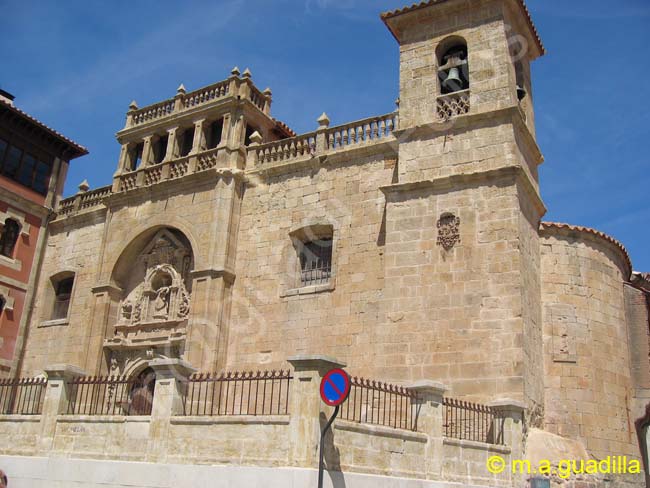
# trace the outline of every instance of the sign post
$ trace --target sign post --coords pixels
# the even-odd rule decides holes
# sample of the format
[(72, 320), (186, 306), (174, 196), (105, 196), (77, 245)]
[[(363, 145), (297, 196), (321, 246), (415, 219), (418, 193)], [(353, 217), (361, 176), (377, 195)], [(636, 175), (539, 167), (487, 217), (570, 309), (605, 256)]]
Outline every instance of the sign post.
[(350, 392), (351, 384), (349, 375), (342, 369), (333, 369), (326, 374), (322, 379), (320, 387), (320, 392), (321, 398), (325, 404), (336, 407), (333, 414), (324, 428), (321, 432), (320, 443), (318, 484), (318, 488), (323, 488), (324, 456), (324, 452), (323, 445), (325, 436), (338, 414), (340, 406), (347, 399)]

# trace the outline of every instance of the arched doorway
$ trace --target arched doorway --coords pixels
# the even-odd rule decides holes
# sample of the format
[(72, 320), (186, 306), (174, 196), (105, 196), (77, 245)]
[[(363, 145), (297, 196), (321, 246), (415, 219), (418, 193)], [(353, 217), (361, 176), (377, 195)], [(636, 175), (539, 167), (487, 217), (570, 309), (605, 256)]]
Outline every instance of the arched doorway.
[(152, 410), (155, 386), (156, 375), (152, 368), (148, 367), (138, 374), (130, 389), (129, 396), (129, 415), (150, 415)]

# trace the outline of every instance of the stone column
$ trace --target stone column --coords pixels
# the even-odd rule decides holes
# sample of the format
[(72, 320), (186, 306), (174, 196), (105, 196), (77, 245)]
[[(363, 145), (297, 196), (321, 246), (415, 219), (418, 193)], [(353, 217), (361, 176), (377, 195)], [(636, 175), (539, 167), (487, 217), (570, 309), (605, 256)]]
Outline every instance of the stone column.
[(37, 448), (39, 453), (46, 454), (52, 449), (56, 427), (57, 416), (61, 414), (66, 413), (71, 393), (71, 389), (68, 383), (73, 377), (84, 376), (86, 375), (85, 371), (75, 366), (64, 364), (57, 364), (45, 368), (44, 370), (48, 380), (43, 405), (41, 417), (41, 434), (39, 438)]
[(442, 468), (443, 453), (444, 423), (444, 414), (443, 399), (444, 393), (449, 389), (443, 384), (438, 382), (426, 380), (421, 380), (410, 385), (409, 389), (417, 393), (417, 398), (415, 403), (418, 414), (417, 421), (417, 430), (427, 435), (428, 439), (425, 457), (427, 479), (440, 479)]
[[(144, 168), (150, 165), (152, 161), (152, 142), (153, 136), (145, 136), (144, 140), (141, 163), (140, 167)], [(135, 168), (138, 169), (140, 168)]]
[(205, 128), (204, 130), (205, 118), (194, 122), (194, 135), (192, 148), (189, 154), (194, 154), (205, 150), (206, 146)]
[(189, 376), (197, 371), (188, 363), (179, 359), (157, 359), (149, 362), (149, 366), (153, 369), (156, 375), (156, 379), (151, 416), (146, 460), (153, 462), (164, 462), (166, 457), (171, 416), (182, 414), (184, 395), (186, 391)]
[(165, 157), (163, 161), (165, 162), (175, 158), (177, 156), (178, 144), (177, 137), (178, 127), (176, 127), (168, 130), (168, 140)]
[(226, 146), (230, 144), (231, 124), (231, 113), (226, 113), (223, 117), (223, 121), (221, 139), (217, 145), (219, 147), (226, 145)]
[[(497, 436), (497, 441), (502, 440), (498, 438), (499, 432), (503, 433), (502, 443), (511, 448), (510, 460), (517, 459), (524, 459), (524, 450), (523, 435), (525, 406), (522, 402), (511, 399), (498, 399), (487, 404), (495, 410), (495, 424), (494, 429)], [(516, 478), (514, 486), (524, 486), (526, 476), (523, 474), (512, 474)]]
[(119, 312), (118, 308), (120, 299), (123, 293), (122, 289), (111, 284), (104, 284), (95, 286), (91, 290), (93, 296), (89, 327), (87, 328), (88, 334), (86, 349), (86, 354), (84, 366), (87, 371), (94, 375), (103, 374), (108, 374), (108, 370), (105, 366), (104, 362), (103, 345), (104, 340), (113, 336), (112, 326), (118, 322), (119, 316)]
[(331, 369), (344, 367), (344, 364), (333, 358), (321, 355), (301, 355), (291, 357), (287, 360), (294, 368), (293, 378), (290, 390), (290, 413), (289, 466), (318, 469), (318, 452), (321, 428), (320, 423), (320, 415), (323, 411), (329, 417), (332, 411), (332, 407), (328, 407), (320, 400), (320, 382), (323, 376)]

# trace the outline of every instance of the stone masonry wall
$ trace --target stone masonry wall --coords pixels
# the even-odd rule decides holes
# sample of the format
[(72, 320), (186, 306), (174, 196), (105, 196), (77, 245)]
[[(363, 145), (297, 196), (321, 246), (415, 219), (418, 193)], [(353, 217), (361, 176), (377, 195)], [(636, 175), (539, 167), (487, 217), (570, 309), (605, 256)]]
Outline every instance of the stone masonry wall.
[[(92, 297), (91, 288), (95, 285), (99, 254), (103, 240), (105, 214), (101, 212), (94, 212), (83, 217), (51, 225), (37, 287), (35, 305), (27, 331), (26, 347), (20, 375), (27, 377), (41, 374), (47, 365), (58, 363), (69, 363), (83, 366), (88, 354), (88, 329), (90, 311), (92, 307)], [(51, 277), (63, 271), (71, 271), (75, 273), (75, 280), (70, 304), (68, 321), (61, 321), (58, 325), (44, 326), (52, 318), (52, 302), (54, 295)]]
[(632, 421), (629, 416), (630, 402), (633, 397), (633, 385), (630, 370), (630, 351), (628, 344), (623, 287), (625, 265), (621, 253), (611, 243), (585, 232), (576, 232), (547, 227), (541, 234), (542, 268), (542, 285), (546, 402), (545, 429), (553, 433), (580, 440), (591, 455), (601, 458), (610, 455), (629, 455), (638, 457), (638, 447)]
[[(479, 401), (490, 400), (500, 396), (524, 400), (524, 327), (522, 317), (521, 259), (519, 232), (520, 214), (517, 188), (510, 176), (486, 181), (450, 183), (451, 188), (445, 187), (402, 192), (390, 195), (387, 211), (386, 284), (379, 325), (375, 328), (371, 341), (375, 346), (377, 356), (376, 369), (381, 377), (398, 375), (400, 379), (431, 378), (448, 385), (452, 396), (465, 396)], [(443, 212), (450, 212), (460, 218), (460, 242), (448, 251), (436, 244), (436, 223)]]
[[(305, 353), (329, 354), (347, 362), (353, 374), (366, 374), (376, 371), (376, 365), (381, 363), (383, 352), (368, 342), (378, 318), (378, 305), (384, 285), (384, 198), (378, 187), (391, 182), (395, 160), (393, 154), (359, 155), (344, 162), (328, 162), (318, 167), (308, 167), (259, 180), (257, 186), (246, 189), (242, 209), (229, 341), (228, 366), (234, 368), (257, 368), (261, 365), (280, 367), (288, 356)], [(330, 223), (334, 229), (333, 261), (334, 289), (308, 294), (285, 296), (286, 291), (296, 286), (298, 264), (289, 233), (303, 226)]]

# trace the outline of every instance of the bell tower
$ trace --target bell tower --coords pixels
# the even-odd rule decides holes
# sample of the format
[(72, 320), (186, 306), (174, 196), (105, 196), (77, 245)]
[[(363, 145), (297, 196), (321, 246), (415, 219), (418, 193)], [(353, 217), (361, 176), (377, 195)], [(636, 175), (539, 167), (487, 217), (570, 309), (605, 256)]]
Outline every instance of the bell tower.
[[(539, 424), (543, 414), (543, 366), (539, 270), (540, 264), (538, 226), (545, 209), (539, 193), (537, 168), (543, 159), (536, 142), (529, 64), (545, 52), (523, 0), (432, 0), (382, 14), (382, 19), (400, 45), (400, 125), (395, 134), (398, 141), (398, 182), (383, 188), (386, 198), (386, 276), (394, 276), (387, 293), (413, 309), (405, 312), (395, 333), (411, 330), (418, 331), (418, 342), (429, 344), (426, 353), (414, 354), (407, 360), (418, 372), (451, 386), (451, 394), (485, 402), (501, 396), (526, 402), (533, 424)], [(389, 328), (394, 318), (388, 312), (385, 322)]]
[(486, 113), (509, 107), (521, 107), (530, 130), (534, 132), (530, 75), (530, 63), (543, 54), (544, 49), (523, 0), (470, 1), (466, 0), (436, 0), (382, 14), (382, 19), (400, 45), (400, 119), (402, 128), (443, 121), (460, 115)]

